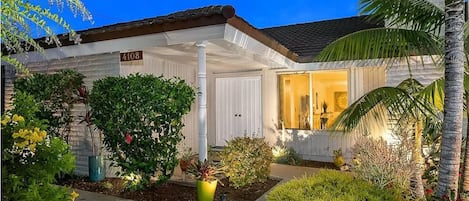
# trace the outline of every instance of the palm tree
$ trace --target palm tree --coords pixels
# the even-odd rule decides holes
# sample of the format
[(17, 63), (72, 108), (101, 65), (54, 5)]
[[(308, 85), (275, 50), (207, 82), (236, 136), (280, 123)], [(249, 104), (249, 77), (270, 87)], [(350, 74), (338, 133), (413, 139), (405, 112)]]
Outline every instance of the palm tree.
[(355, 129), (359, 129), (363, 133), (367, 133), (367, 126), (362, 122), (368, 122), (372, 121), (383, 122), (383, 120), (392, 119), (396, 119), (395, 127), (406, 127), (409, 123), (413, 125), (414, 139), (414, 146), (412, 152), (412, 161), (415, 168), (413, 177), (414, 187), (413, 192), (417, 198), (424, 198), (424, 193), (422, 179), (423, 160), (421, 151), (422, 147), (421, 143), (424, 128), (423, 127), (424, 122), (432, 121), (436, 125), (440, 119), (437, 114), (442, 111), (438, 106), (442, 99), (443, 94), (439, 90), (434, 90), (436, 86), (436, 82), (429, 85), (426, 88), (416, 80), (410, 78), (405, 80), (395, 87), (381, 87), (371, 91), (361, 97), (353, 103), (337, 117), (334, 125), (334, 129), (349, 132)]
[[(442, 55), (445, 49), (445, 78), (450, 78), (445, 83), (444, 117), (441, 162), (437, 190), (437, 196), (441, 197), (450, 191), (457, 195), (457, 182), (462, 131), (462, 116), (463, 72), (464, 54), (463, 49), (464, 43), (462, 39), (464, 21), (463, 14), (464, 4), (463, 0), (446, 0), (446, 10), (442, 9), (427, 0), (397, 0), (393, 1), (383, 0), (360, 0), (361, 12), (367, 14), (371, 13), (371, 18), (377, 20), (388, 20), (389, 27), (403, 27), (407, 29), (393, 28), (370, 29), (348, 35), (336, 41), (326, 48), (319, 57), (320, 61), (379, 59), (391, 62), (396, 59), (404, 58), (408, 59), (414, 55)], [(443, 25), (445, 25), (445, 45), (443, 49), (439, 34)]]

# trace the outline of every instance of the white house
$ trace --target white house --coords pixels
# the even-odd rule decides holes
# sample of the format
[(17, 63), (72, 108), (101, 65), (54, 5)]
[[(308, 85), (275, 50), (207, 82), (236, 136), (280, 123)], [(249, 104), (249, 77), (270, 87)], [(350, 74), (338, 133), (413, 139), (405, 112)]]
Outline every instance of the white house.
[[(32, 51), (26, 55), (15, 55), (25, 61), (31, 72), (52, 72), (70, 67), (84, 74), (86, 86), (91, 87), (93, 81), (108, 76), (124, 76), (134, 73), (148, 73), (170, 77), (181, 77), (199, 89), (201, 94), (185, 119), (185, 127), (182, 133), (186, 136), (185, 143), (199, 150), (200, 139), (207, 139), (208, 146), (224, 146), (226, 141), (238, 136), (263, 137), (272, 145), (285, 141), (287, 145), (296, 149), (303, 158), (312, 160), (331, 161), (334, 149), (342, 148), (348, 155), (355, 136), (345, 136), (329, 135), (327, 129), (336, 116), (351, 103), (366, 92), (385, 85), (395, 85), (408, 77), (407, 63), (396, 63), (394, 67), (388, 69), (369, 62), (343, 62), (317, 63), (312, 60), (326, 45), (342, 36), (359, 30), (384, 26), (384, 23), (372, 23), (365, 21), (364, 17), (355, 17), (261, 29), (257, 29), (236, 14), (232, 6), (211, 6), (178, 12), (163, 16), (80, 31), (81, 41), (78, 45), (68, 40), (68, 36), (61, 36), (63, 47), (48, 47), (43, 56)], [(71, 137), (71, 144), (77, 156), (77, 174), (87, 174), (87, 156), (91, 154), (90, 138), (84, 126), (75, 122)], [(440, 77), (443, 73), (435, 70), (430, 59), (425, 59), (425, 65), (420, 64), (421, 59), (414, 59), (413, 77), (426, 84)], [(10, 66), (5, 72), (5, 102), (11, 97), (14, 72)], [(144, 59), (131, 61), (120, 56), (130, 56), (140, 50)], [(73, 111), (77, 116), (85, 110), (82, 105), (77, 105)], [(378, 129), (372, 135), (383, 135), (385, 131)], [(285, 132), (280, 127), (284, 122)], [(323, 103), (328, 104), (325, 112)]]

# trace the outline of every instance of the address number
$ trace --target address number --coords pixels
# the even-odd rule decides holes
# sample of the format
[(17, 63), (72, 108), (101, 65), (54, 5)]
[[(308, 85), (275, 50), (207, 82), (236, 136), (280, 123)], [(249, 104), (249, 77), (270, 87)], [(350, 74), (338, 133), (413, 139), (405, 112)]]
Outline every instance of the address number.
[(134, 52), (130, 52), (120, 53), (120, 61), (123, 62), (128, 61), (143, 60), (143, 51), (132, 51)]

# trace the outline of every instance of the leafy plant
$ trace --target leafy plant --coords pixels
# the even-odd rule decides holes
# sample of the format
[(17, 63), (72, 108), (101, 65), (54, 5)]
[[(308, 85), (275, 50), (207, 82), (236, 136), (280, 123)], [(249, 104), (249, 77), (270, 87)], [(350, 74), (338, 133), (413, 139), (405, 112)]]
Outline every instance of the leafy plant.
[(270, 146), (261, 138), (238, 137), (228, 142), (228, 144), (220, 155), (222, 164), (226, 167), (226, 174), (229, 178), (229, 180), (233, 187), (237, 188), (256, 182), (261, 182), (268, 178), (270, 171), (270, 165), (273, 159), (272, 150)]
[(116, 174), (125, 176), (138, 183), (136, 190), (142, 188), (148, 184), (152, 176), (156, 175), (157, 184), (167, 181), (172, 175), (175, 167), (178, 163), (177, 154), (177, 145), (182, 138), (181, 130), (183, 126), (182, 117), (189, 112), (191, 106), (195, 99), (194, 89), (187, 85), (182, 79), (166, 79), (149, 75), (136, 74), (125, 77), (108, 77), (94, 82), (92, 91), (89, 97), (89, 102), (93, 112), (92, 121), (103, 133), (103, 141), (106, 148), (110, 153), (110, 159), (114, 161), (112, 165), (120, 167), (122, 171)]
[(198, 161), (194, 163), (188, 168), (187, 173), (195, 178), (195, 179), (203, 181), (211, 182), (217, 180), (223, 176), (224, 172), (224, 167), (220, 167), (212, 162), (210, 162), (206, 160), (203, 162)]
[(2, 200), (50, 200), (54, 201), (67, 200), (72, 200), (73, 196), (65, 188), (53, 185), (52, 184), (55, 180), (55, 176), (61, 173), (71, 173), (75, 165), (75, 159), (71, 152), (70, 147), (60, 138), (48, 135), (44, 129), (46, 128), (45, 121), (38, 119), (34, 116), (39, 109), (32, 96), (22, 92), (18, 92), (14, 97), (14, 109), (5, 113), (2, 117), (1, 125), (2, 141)]
[(74, 105), (78, 100), (76, 93), (76, 89), (83, 84), (83, 79), (85, 76), (73, 70), (68, 69), (66, 70), (62, 70), (54, 74), (50, 74), (36, 73), (29, 77), (21, 78), (15, 81), (14, 86), (15, 93), (21, 91), (32, 95), (37, 103), (39, 103), (39, 110), (36, 115), (41, 119), (47, 120), (49, 125), (47, 132), (54, 136), (62, 137), (66, 141), (68, 142), (69, 135), (71, 131), (71, 124), (73, 121), (72, 110)]
[[(85, 115), (80, 117), (83, 119), (79, 122), (82, 123), (86, 123), (86, 126), (90, 134), (92, 146), (92, 151), (94, 156), (98, 156), (101, 155), (101, 151), (102, 145), (101, 146), (102, 138), (101, 132), (97, 131), (99, 135), (95, 137), (95, 131), (98, 129), (94, 127), (94, 126), (91, 120), (92, 112), (89, 105), (88, 96), (88, 92), (87, 88), (84, 85), (77, 88), (77, 93), (79, 101), (81, 101), (85, 106)], [(97, 141), (96, 139), (98, 137)]]
[(360, 137), (357, 141), (353, 149), (354, 155), (355, 157), (353, 161), (352, 171), (357, 174), (358, 177), (371, 182), (380, 188), (384, 189), (391, 186), (395, 189), (401, 191), (401, 193), (409, 195), (410, 183), (413, 171), (413, 165), (410, 158), (408, 157), (412, 146), (412, 142), (401, 141), (401, 144), (396, 146), (397, 147), (388, 146), (386, 142), (382, 139), (375, 140), (368, 137)]
[(305, 177), (291, 180), (274, 188), (267, 196), (267, 201), (282, 201), (286, 200), (293, 201), (301, 201), (305, 200), (316, 201), (321, 201), (325, 200), (330, 201), (359, 200), (374, 200), (378, 201), (383, 200), (391, 201), (396, 200), (402, 200), (399, 194), (395, 192), (392, 188), (388, 189), (382, 189), (364, 180), (359, 179), (348, 173), (331, 170), (321, 170), (319, 173), (313, 176)]
[(341, 148), (337, 150), (333, 150), (334, 158), (333, 162), (335, 166), (339, 168), (343, 166), (344, 164), (345, 166), (345, 161), (342, 153), (342, 149)]
[(273, 158), (273, 162), (281, 164), (298, 165), (302, 163), (302, 161), (301, 157), (299, 157), (295, 150), (291, 147), (290, 148), (286, 148), (281, 146), (276, 146), (272, 148)]

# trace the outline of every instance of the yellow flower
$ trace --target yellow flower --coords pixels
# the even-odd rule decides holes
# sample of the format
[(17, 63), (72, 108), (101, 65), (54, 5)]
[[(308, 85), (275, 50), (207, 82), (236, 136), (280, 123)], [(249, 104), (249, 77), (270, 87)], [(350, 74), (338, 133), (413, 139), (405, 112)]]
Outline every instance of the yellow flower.
[(13, 121), (18, 122), (24, 122), (25, 119), (23, 119), (25, 118), (19, 115), (15, 114), (13, 116)]
[(6, 126), (11, 119), (9, 116), (6, 116), (2, 119), (1, 124), (4, 126)]
[(74, 201), (75, 201), (76, 198), (80, 196), (79, 195), (77, 192), (73, 191), (70, 196), (71, 196), (71, 200)]

